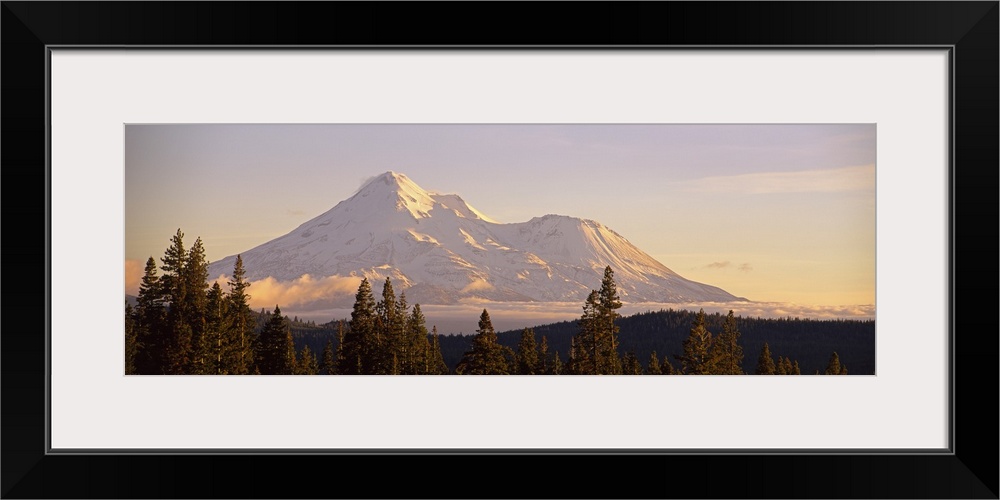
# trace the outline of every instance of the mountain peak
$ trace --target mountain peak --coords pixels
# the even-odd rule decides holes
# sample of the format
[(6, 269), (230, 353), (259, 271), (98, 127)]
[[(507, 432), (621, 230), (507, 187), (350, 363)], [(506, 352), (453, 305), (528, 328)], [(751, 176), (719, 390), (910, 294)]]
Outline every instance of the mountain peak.
[(380, 175), (376, 176), (377, 179), (381, 179), (387, 182), (393, 181), (398, 183), (407, 181), (409, 179), (406, 175), (402, 173), (390, 170)]
[(388, 171), (382, 174), (370, 178), (358, 191), (352, 198), (367, 198), (374, 195), (379, 198), (388, 197), (393, 201), (397, 198), (411, 201), (417, 203), (426, 202), (430, 195), (427, 191), (423, 189), (404, 174), (392, 171)]
[[(436, 193), (425, 190), (404, 174), (390, 170), (382, 174), (370, 178), (348, 202), (352, 210), (357, 204), (360, 210), (366, 212), (385, 212), (388, 207), (390, 212), (408, 213), (415, 219), (428, 218), (434, 209), (444, 210), (462, 217), (496, 223), (496, 221), (488, 217), (469, 205), (457, 195)], [(363, 204), (366, 208), (360, 208)]]
[(429, 194), (404, 174), (389, 170), (382, 174), (373, 177), (366, 182), (359, 191), (359, 193), (372, 190), (386, 190), (399, 192), (408, 191), (414, 191), (420, 193)]
[[(731, 301), (740, 299), (723, 290), (683, 278), (605, 226), (593, 220), (550, 214), (525, 222), (505, 224), (494, 221), (471, 207), (460, 195), (427, 192), (403, 173), (388, 171), (368, 179), (353, 196), (287, 234), (242, 253), (247, 278), (254, 281), (270, 277), (280, 281), (333, 277), (348, 278), (366, 277), (377, 282), (391, 277), (415, 301), (427, 304), (451, 304), (467, 299), (506, 301), (583, 301), (599, 280), (606, 266), (614, 268), (621, 296), (635, 302)], [(230, 256), (209, 265), (209, 272), (215, 277), (232, 271), (237, 256)], [(336, 293), (316, 299), (331, 300)]]

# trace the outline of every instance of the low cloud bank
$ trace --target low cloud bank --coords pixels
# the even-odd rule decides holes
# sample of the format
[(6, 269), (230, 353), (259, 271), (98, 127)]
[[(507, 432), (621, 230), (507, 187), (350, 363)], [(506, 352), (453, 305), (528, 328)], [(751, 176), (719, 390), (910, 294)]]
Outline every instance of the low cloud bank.
[[(250, 307), (256, 310), (263, 308), (270, 311), (277, 304), (285, 315), (292, 310), (304, 311), (312, 311), (332, 308), (353, 303), (354, 297), (361, 282), (362, 277), (348, 277), (332, 276), (321, 278), (315, 278), (307, 274), (291, 281), (278, 281), (271, 277), (252, 282), (246, 292), (250, 295)], [(223, 275), (215, 280), (225, 291), (229, 292), (228, 277)]]
[[(475, 333), (483, 308), (488, 311), (494, 328), (498, 331), (513, 330), (562, 321), (576, 321), (582, 315), (582, 304), (570, 303), (481, 302), (474, 304), (442, 305), (420, 304), (427, 321), (428, 329), (435, 325), (442, 334)], [(843, 319), (873, 319), (875, 315), (874, 305), (826, 306), (814, 306), (785, 303), (743, 302), (721, 303), (648, 303), (626, 304), (618, 311), (623, 315), (632, 315), (637, 313), (670, 309), (679, 310), (694, 310), (703, 309), (708, 313), (727, 313), (732, 309), (736, 315), (747, 317), (778, 318)], [(283, 312), (322, 323), (336, 319), (350, 319), (351, 308), (335, 308), (311, 311), (294, 309), (287, 310), (282, 306)]]
[[(320, 278), (304, 275), (292, 281), (281, 282), (272, 278), (251, 282), (249, 289), (251, 308), (271, 310), (277, 304), (284, 314), (323, 323), (333, 320), (349, 319), (356, 292), (363, 278), (333, 276)], [(510, 330), (563, 321), (575, 321), (582, 315), (582, 303), (570, 302), (495, 302), (475, 299), (452, 305), (420, 304), (429, 328), (436, 325), (440, 333), (475, 333), (481, 313), (486, 308), (497, 331)], [(674, 303), (627, 303), (618, 311), (623, 315), (666, 309), (704, 310), (708, 313), (727, 313), (730, 309), (740, 316), (770, 318), (849, 319), (874, 319), (875, 305), (857, 305), (823, 306), (775, 302), (745, 302)], [(126, 293), (136, 294), (143, 267), (136, 261), (125, 261)], [(228, 276), (222, 275), (215, 280), (228, 293)]]
[(656, 311), (662, 309), (682, 309), (693, 310), (704, 309), (706, 313), (727, 313), (731, 310), (737, 315), (747, 317), (776, 318), (829, 319), (873, 319), (875, 315), (875, 305), (840, 305), (836, 306), (818, 305), (804, 305), (791, 303), (771, 302), (747, 302), (676, 303), (670, 304), (651, 303), (645, 304), (627, 304), (622, 308), (623, 314), (631, 314), (647, 311)]

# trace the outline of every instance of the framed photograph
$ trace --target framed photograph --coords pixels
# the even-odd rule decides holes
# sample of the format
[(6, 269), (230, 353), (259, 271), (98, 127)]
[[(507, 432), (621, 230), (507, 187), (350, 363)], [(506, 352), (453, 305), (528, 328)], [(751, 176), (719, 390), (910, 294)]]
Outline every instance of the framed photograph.
[[(337, 469), (337, 496), (490, 496), (883, 497), (888, 496), (997, 497), (996, 450), (996, 428), (976, 428), (968, 416), (995, 410), (995, 399), (976, 396), (962, 380), (995, 381), (996, 340), (967, 301), (996, 287), (972, 287), (971, 262), (995, 263), (997, 152), (997, 3), (641, 3), (609, 9), (631, 28), (604, 40), (537, 17), (522, 42), (499, 30), (409, 25), (409, 19), (488, 8), (470, 6), (291, 3), (116, 3), (4, 2), (4, 164), (9, 175), (7, 263), (34, 260), (45, 279), (8, 303), (8, 316), (31, 317), (4, 334), (3, 496), (295, 497), (313, 494), (292, 485), (304, 464)], [(261, 345), (243, 365), (231, 329), (185, 320), (186, 292), (171, 293), (171, 251), (191, 257), (203, 248), (205, 300), (236, 304), (244, 269), (250, 292), (243, 317), (261, 324)], [(560, 480), (528, 494), (521, 482), (481, 488), (483, 457), (541, 473), (545, 457), (621, 475), (645, 465), (673, 471), (670, 477), (575, 487)], [(744, 334), (741, 353), (694, 355), (698, 316), (673, 310), (704, 309), (718, 345), (734, 329), (725, 312), (735, 310)], [(619, 298), (624, 321), (641, 312), (677, 329), (671, 336), (597, 327)], [(381, 324), (400, 319), (400, 331), (373, 329), (380, 351), (363, 346), (365, 289)], [(530, 326), (549, 335), (543, 372), (573, 376), (533, 376), (539, 365), (525, 359)], [(772, 371), (852, 376), (716, 377), (765, 370), (768, 341), (778, 357)], [(376, 491), (356, 478), (371, 466), (402, 473)], [(461, 494), (413, 486), (443, 468)], [(626, 373), (662, 373), (672, 360), (679, 372), (707, 377), (627, 377)], [(343, 373), (411, 376), (279, 377), (339, 370)], [(607, 11), (582, 3), (578, 14), (608, 23)], [(247, 457), (271, 473), (246, 483)], [(159, 303), (164, 315), (121, 313), (124, 300), (148, 313)], [(171, 337), (142, 337), (161, 323), (174, 325)], [(166, 278), (155, 301), (149, 291), (159, 271)], [(440, 357), (441, 372), (488, 376), (428, 376)], [(513, 7), (495, 20), (524, 20)], [(33, 188), (45, 197), (13, 204)], [(604, 356), (601, 342), (619, 346), (614, 357)], [(714, 20), (695, 32), (693, 19)], [(410, 300), (401, 306), (390, 285)], [(560, 331), (559, 320), (582, 333)]]

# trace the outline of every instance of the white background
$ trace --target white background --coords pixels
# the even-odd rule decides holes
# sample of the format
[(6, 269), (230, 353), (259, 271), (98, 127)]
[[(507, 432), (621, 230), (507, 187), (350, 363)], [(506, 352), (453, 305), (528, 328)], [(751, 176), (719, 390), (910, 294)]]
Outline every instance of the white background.
[[(945, 448), (947, 444), (947, 57), (945, 51), (688, 51), (518, 52), (56, 51), (52, 55), (52, 448), (758, 448)], [(123, 372), (123, 125), (127, 123), (877, 123), (877, 376), (828, 377), (124, 377)], [(220, 204), (233, 194), (219, 191)]]

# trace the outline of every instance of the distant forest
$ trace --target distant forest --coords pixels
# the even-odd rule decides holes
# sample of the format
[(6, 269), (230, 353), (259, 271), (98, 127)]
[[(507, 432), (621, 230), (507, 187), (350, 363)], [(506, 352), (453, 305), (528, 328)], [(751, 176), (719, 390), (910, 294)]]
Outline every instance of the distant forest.
[(616, 312), (621, 306), (611, 267), (606, 268), (599, 290), (593, 290), (584, 303), (580, 319), (513, 331), (495, 332), (486, 308), (481, 314), (476, 335), (438, 335), (434, 326), (429, 333), (419, 304), (408, 306), (404, 293), (397, 297), (388, 278), (377, 302), (366, 278), (359, 287), (351, 317), (322, 324), (283, 316), (278, 305), (271, 311), (251, 312), (243, 262), (239, 255), (226, 291), (217, 283), (210, 286), (201, 238), (185, 251), (182, 232), (178, 229), (158, 268), (153, 258), (148, 258), (135, 305), (125, 303), (125, 373), (134, 374), (443, 375), (447, 374), (516, 375), (614, 375), (869, 374), (875, 373), (875, 321), (743, 318), (739, 316), (669, 309), (623, 317)]

